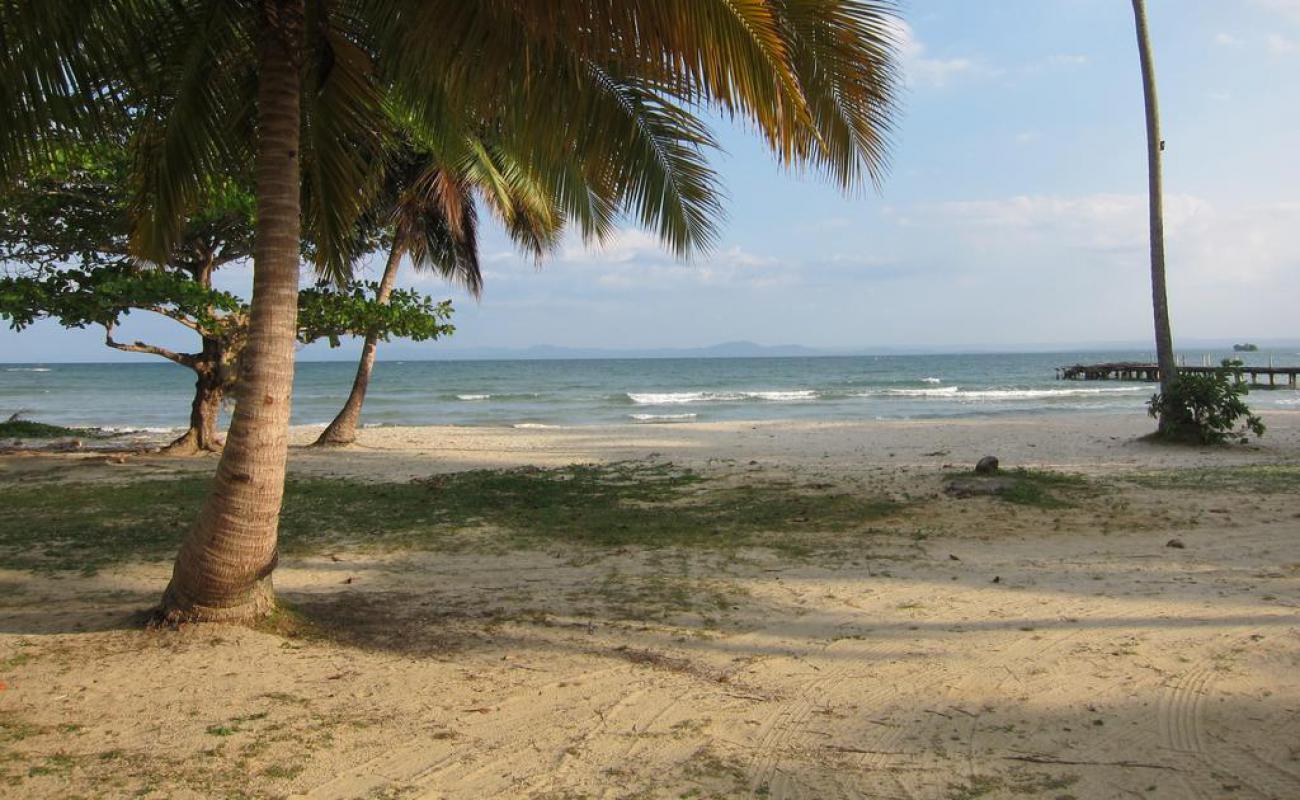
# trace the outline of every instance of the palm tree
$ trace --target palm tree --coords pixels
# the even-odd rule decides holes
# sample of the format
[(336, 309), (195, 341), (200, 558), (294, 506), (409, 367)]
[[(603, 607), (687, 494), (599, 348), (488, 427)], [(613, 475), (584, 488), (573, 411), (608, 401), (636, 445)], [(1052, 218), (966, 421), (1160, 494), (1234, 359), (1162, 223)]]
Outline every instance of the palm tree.
[[(1161, 154), (1165, 145), (1160, 136), (1158, 105), (1154, 66), (1149, 37), (1145, 0), (1132, 0), (1141, 66), (1145, 106), (1148, 160), (1150, 251), (1155, 340), (1160, 379), (1161, 395), (1168, 397), (1177, 373), (1166, 287)], [(1161, 417), (1158, 424), (1162, 430), (1179, 422)]]
[(125, 113), (123, 85), (148, 123), (139, 133), (139, 221), (132, 245), (143, 258), (160, 258), (206, 176), (227, 173), (253, 156), (257, 213), (250, 326), (232, 423), (209, 497), (181, 547), (161, 611), (168, 621), (248, 620), (272, 610), (277, 524), (284, 488), (293, 371), (299, 247), (304, 222), (318, 245), (318, 269), (338, 276), (347, 270), (354, 226), (367, 203), (369, 170), (383, 134), (382, 98), (393, 97), (410, 110), (410, 124), (419, 131), (493, 132), (552, 188), (566, 214), (608, 219), (618, 209), (655, 231), (679, 254), (710, 245), (722, 209), (705, 153), (714, 142), (698, 111), (708, 107), (747, 121), (783, 164), (812, 166), (847, 188), (883, 174), (896, 80), (891, 3), (883, 0), (383, 0), (45, 0), (39, 3), (0, 1), (0, 179), (65, 136), (92, 136), (104, 118)]
[[(440, 157), (407, 141), (391, 154), (385, 167), (385, 180), (373, 213), (385, 224), (389, 250), (375, 300), (381, 304), (388, 302), (403, 257), (408, 257), (417, 270), (435, 272), (466, 287), (477, 298), (483, 285), (478, 257), (475, 188), (484, 196), (486, 205), (498, 214), (515, 241), (539, 259), (557, 243), (563, 220), (555, 199), (504, 154), (476, 140), (464, 142), (459, 150), (459, 176), (452, 173), (458, 168), (448, 164), (445, 149)], [(377, 336), (365, 336), (354, 382), (344, 406), (316, 440), (315, 445), (344, 445), (355, 441), (358, 423), (376, 357)]]

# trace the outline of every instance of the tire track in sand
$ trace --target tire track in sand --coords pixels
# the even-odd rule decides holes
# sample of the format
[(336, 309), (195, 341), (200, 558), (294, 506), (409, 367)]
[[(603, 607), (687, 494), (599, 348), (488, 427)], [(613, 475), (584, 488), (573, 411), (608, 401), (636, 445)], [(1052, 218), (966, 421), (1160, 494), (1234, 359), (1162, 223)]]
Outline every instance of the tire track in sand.
[(1300, 796), (1300, 779), (1290, 772), (1250, 753), (1236, 749), (1224, 740), (1225, 747), (1209, 747), (1204, 722), (1206, 701), (1216, 676), (1213, 667), (1202, 661), (1169, 682), (1159, 708), (1162, 729), (1167, 747), (1185, 756), (1182, 780), (1188, 791), (1198, 798), (1212, 798), (1230, 794), (1235, 797), (1247, 796), (1261, 800), (1290, 800)]

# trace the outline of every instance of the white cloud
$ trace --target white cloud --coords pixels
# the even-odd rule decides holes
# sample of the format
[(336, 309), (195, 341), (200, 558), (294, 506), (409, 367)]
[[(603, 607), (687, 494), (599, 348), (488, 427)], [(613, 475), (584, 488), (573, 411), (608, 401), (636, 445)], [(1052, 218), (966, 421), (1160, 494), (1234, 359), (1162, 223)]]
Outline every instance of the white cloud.
[(660, 246), (659, 240), (653, 234), (638, 228), (629, 227), (616, 230), (599, 242), (585, 243), (575, 233), (568, 236), (554, 260), (567, 263), (584, 264), (623, 264), (640, 260), (669, 261), (673, 260)]
[(1244, 44), (1242, 40), (1230, 34), (1224, 32), (1220, 32), (1213, 38), (1216, 45), (1227, 47), (1238, 47)]
[[(948, 202), (934, 207), (940, 217), (956, 225), (970, 228), (987, 240), (989, 235), (1039, 239), (1068, 248), (1098, 251), (1122, 251), (1145, 248), (1147, 240), (1147, 198), (1143, 195), (1097, 194), (1082, 196), (1018, 196), (1004, 199)], [(1211, 208), (1206, 201), (1190, 195), (1165, 195), (1165, 223), (1167, 232), (1176, 232), (1199, 214), (1205, 213)]]
[(916, 36), (911, 26), (901, 19), (893, 19), (893, 37), (899, 48), (905, 82), (912, 87), (943, 88), (960, 76), (992, 76), (1000, 73), (975, 59), (967, 57), (935, 58), (927, 55), (927, 48)]
[(1281, 55), (1295, 53), (1300, 47), (1295, 41), (1279, 34), (1270, 34), (1267, 38), (1268, 49), (1274, 54)]
[(1087, 55), (1077, 54), (1058, 54), (1051, 56), (1048, 60), (1049, 64), (1056, 66), (1074, 67), (1087, 65), (1091, 61)]
[[(1148, 244), (1147, 197), (1133, 194), (1098, 194), (1082, 196), (1022, 196), (992, 200), (949, 202), (930, 207), (928, 214), (916, 214), (956, 235), (963, 248), (1015, 273), (1030, 265), (1048, 269), (1079, 269), (1129, 276), (1145, 264)], [(1244, 297), (1250, 292), (1287, 283), (1300, 269), (1300, 255), (1294, 248), (1294, 231), (1300, 227), (1300, 200), (1219, 207), (1196, 195), (1175, 194), (1165, 196), (1165, 229), (1169, 268), (1177, 272), (1180, 296), (1210, 310), (1217, 292)]]
[(1039, 132), (1035, 130), (1029, 130), (1020, 132), (1015, 135), (1014, 139), (1017, 144), (1024, 145), (1030, 144), (1038, 141), (1041, 137)]

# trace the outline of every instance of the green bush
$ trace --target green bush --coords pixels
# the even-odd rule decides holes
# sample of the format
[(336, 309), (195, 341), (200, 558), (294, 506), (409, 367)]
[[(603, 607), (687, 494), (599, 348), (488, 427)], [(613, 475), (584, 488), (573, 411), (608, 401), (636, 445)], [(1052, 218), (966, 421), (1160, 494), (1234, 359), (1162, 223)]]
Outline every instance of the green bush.
[(1150, 415), (1159, 420), (1159, 436), (1165, 439), (1213, 444), (1236, 438), (1244, 443), (1252, 432), (1257, 437), (1264, 435), (1265, 426), (1261, 418), (1253, 414), (1242, 399), (1250, 391), (1239, 375), (1240, 361), (1225, 359), (1221, 368), (1212, 373), (1180, 373), (1176, 375), (1168, 392), (1154, 394), (1148, 403)]

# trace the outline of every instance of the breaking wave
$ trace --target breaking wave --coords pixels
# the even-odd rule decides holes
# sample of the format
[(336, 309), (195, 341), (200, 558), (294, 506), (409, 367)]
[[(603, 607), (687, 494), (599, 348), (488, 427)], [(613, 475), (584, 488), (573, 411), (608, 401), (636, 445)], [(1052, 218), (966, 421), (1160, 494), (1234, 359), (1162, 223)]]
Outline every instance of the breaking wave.
[(818, 392), (811, 390), (775, 390), (771, 391), (731, 391), (707, 392), (626, 393), (626, 397), (636, 405), (667, 405), (706, 402), (732, 402), (755, 401), (780, 402), (798, 402), (818, 399)]
[(680, 422), (697, 418), (697, 414), (693, 413), (682, 413), (678, 414), (630, 414), (628, 417), (637, 422), (644, 423), (657, 423)]
[(889, 389), (868, 391), (858, 394), (859, 397), (912, 397), (950, 399), (961, 401), (995, 401), (1038, 400), (1060, 398), (1112, 395), (1131, 395), (1152, 391), (1145, 387), (1068, 388), (1064, 389), (974, 389), (964, 390), (956, 386), (929, 389)]

